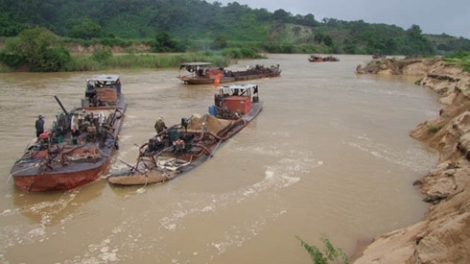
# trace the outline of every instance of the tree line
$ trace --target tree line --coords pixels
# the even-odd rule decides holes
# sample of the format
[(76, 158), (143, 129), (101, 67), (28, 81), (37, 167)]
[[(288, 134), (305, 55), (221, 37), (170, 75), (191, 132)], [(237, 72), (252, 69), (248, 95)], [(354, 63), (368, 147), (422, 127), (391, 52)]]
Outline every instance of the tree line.
[(219, 2), (209, 3), (203, 0), (112, 0), (108, 1), (94, 0), (30, 0), (26, 1), (10, 0), (0, 0), (0, 37), (14, 37), (19, 35), (23, 30), (38, 27), (46, 28), (53, 33), (70, 41), (84, 41), (84, 43), (99, 39), (103, 45), (128, 45), (129, 41), (149, 43), (156, 52), (188, 51), (233, 48), (245, 48), (249, 47), (261, 52), (282, 53), (327, 53), (366, 54), (379, 53), (389, 55), (420, 55), (424, 56), (470, 50), (470, 40), (446, 35), (427, 35), (422, 33), (419, 25), (412, 25), (408, 30), (392, 25), (368, 23), (361, 21), (343, 21), (332, 18), (324, 18), (319, 22), (313, 14), (295, 15), (281, 9), (271, 12), (264, 8), (253, 9), (248, 6), (233, 2), (224, 6)]

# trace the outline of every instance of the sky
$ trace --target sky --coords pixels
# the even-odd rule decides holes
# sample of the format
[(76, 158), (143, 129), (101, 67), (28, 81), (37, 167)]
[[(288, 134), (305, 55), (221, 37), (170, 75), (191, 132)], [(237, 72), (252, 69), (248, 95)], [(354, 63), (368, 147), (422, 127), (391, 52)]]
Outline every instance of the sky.
[(410, 28), (413, 24), (418, 25), (424, 34), (440, 34), (444, 33), (456, 37), (462, 37), (470, 39), (470, 0), (359, 0), (240, 0), (236, 1), (218, 0), (224, 7), (229, 3), (237, 2), (241, 5), (246, 5), (253, 9), (257, 9), (264, 8), (271, 12), (282, 9), (294, 15), (305, 15), (310, 13), (314, 15), (316, 21), (320, 21), (324, 18), (334, 18), (339, 20), (350, 21), (362, 20), (367, 23), (381, 23), (398, 26), (406, 30)]

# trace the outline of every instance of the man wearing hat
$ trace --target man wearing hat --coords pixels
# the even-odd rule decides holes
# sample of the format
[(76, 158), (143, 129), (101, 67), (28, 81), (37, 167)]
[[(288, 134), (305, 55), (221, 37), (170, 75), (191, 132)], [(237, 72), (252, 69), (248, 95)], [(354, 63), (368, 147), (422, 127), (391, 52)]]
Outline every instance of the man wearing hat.
[(36, 129), (36, 137), (39, 137), (44, 131), (44, 117), (43, 115), (39, 115), (38, 117), (38, 121), (37, 119), (35, 125)]
[(158, 134), (164, 130), (164, 129), (168, 129), (167, 128), (164, 122), (162, 117), (159, 117), (154, 126), (155, 129), (157, 133)]

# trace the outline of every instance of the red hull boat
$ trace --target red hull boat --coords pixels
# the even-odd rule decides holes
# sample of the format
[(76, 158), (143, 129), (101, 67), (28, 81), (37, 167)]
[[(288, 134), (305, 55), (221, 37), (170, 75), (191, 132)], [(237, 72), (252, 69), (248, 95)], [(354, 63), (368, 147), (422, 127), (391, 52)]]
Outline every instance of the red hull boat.
[(314, 55), (312, 55), (308, 58), (309, 62), (335, 62), (339, 61), (339, 59), (330, 55), (325, 57)]
[[(60, 191), (73, 189), (95, 181), (107, 168), (113, 153), (118, 147), (117, 139), (126, 105), (124, 96), (121, 92), (121, 83), (118, 75), (100, 75), (87, 80), (87, 89), (80, 107), (75, 107), (69, 113), (55, 95), (55, 98), (64, 112), (57, 114), (57, 119), (53, 123), (52, 129), (41, 134), (35, 142), (28, 148), (20, 159), (16, 161), (11, 170), (15, 185), (24, 191), (33, 192), (39, 192)], [(75, 129), (80, 131), (79, 135), (71, 133)]]
[[(214, 69), (209, 66), (212, 64), (205, 62), (194, 62), (190, 63), (182, 63), (180, 66), (180, 71), (178, 77), (185, 84), (197, 85), (204, 84), (213, 84), (217, 78), (220, 83), (227, 83), (231, 82), (244, 81), (267, 78), (279, 77), (282, 71), (279, 67), (279, 65), (268, 67), (257, 65), (246, 70), (236, 71), (225, 70), (222, 68), (216, 68)], [(181, 70), (185, 70), (187, 74), (182, 74)]]

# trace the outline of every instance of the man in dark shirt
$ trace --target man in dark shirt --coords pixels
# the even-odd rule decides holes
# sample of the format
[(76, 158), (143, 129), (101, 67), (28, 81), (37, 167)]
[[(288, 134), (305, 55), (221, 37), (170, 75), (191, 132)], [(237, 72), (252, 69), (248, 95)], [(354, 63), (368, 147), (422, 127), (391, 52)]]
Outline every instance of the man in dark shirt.
[(40, 115), (38, 117), (38, 121), (37, 119), (35, 125), (36, 131), (36, 137), (39, 137), (44, 131), (44, 116)]

